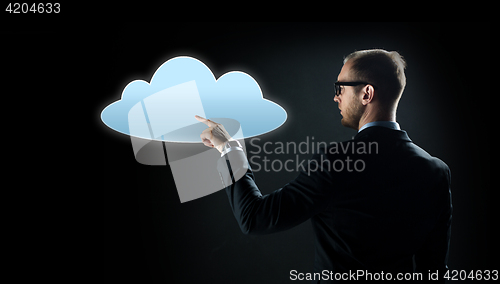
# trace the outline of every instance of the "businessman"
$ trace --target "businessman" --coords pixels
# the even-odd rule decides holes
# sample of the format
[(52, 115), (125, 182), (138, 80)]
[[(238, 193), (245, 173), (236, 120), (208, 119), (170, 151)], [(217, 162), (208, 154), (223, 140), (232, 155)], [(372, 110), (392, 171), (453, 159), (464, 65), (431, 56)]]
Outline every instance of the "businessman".
[[(334, 101), (338, 103), (342, 117), (341, 124), (359, 131), (353, 139), (341, 143), (355, 148), (346, 154), (327, 147), (309, 159), (309, 165), (315, 163), (314, 171), (301, 171), (296, 178), (270, 194), (261, 195), (244, 152), (238, 143), (229, 136), (222, 125), (208, 119), (197, 116), (198, 120), (209, 126), (200, 136), (206, 146), (216, 148), (221, 154), (218, 167), (231, 207), (243, 233), (248, 234), (267, 234), (289, 229), (311, 219), (315, 237), (315, 249), (314, 272), (310, 278), (315, 283), (326, 283), (349, 280), (365, 281), (379, 278), (383, 274), (386, 280), (418, 280), (418, 284), (432, 279), (432, 283), (444, 283), (443, 276), (448, 269), (447, 264), (452, 214), (450, 182), (450, 170), (444, 162), (432, 156), (412, 142), (396, 121), (396, 110), (406, 84), (404, 70), (406, 65), (399, 53), (376, 49), (354, 52), (346, 57), (336, 83)], [(335, 160), (360, 159), (365, 163), (361, 171), (331, 166)], [(376, 143), (376, 151), (366, 152), (366, 143)], [(341, 277), (363, 270), (364, 277)]]

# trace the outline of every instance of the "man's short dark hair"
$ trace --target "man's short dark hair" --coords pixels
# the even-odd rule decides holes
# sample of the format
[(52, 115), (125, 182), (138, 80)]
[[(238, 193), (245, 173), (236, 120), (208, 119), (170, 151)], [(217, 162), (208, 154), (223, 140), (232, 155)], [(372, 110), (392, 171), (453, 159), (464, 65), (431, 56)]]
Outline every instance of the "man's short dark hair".
[(382, 49), (371, 49), (367, 50), (355, 51), (344, 58), (344, 65), (347, 61), (352, 60), (351, 73), (354, 81), (363, 81), (371, 83), (379, 89), (379, 100), (384, 103), (398, 102), (406, 85), (406, 78), (404, 72), (406, 65), (406, 63), (403, 58), (398, 52), (394, 51), (389, 52)]

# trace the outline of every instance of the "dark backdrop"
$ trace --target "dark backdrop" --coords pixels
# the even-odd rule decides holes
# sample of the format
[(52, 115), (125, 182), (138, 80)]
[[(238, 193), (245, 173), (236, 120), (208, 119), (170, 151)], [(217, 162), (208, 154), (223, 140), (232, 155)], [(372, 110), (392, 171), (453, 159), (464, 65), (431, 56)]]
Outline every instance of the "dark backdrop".
[[(166, 24), (159, 30), (149, 31), (148, 25), (134, 25), (110, 29), (102, 39), (96, 61), (102, 80), (108, 81), (101, 93), (92, 95), (99, 107), (93, 109), (96, 117), (103, 105), (117, 99), (126, 84), (135, 78), (149, 81), (154, 71), (165, 61), (177, 55), (188, 55), (202, 60), (217, 77), (234, 70), (246, 72), (258, 81), (265, 97), (283, 106), (289, 115), (286, 123), (276, 131), (261, 136), (260, 146), (267, 141), (305, 141), (307, 135), (317, 141), (339, 141), (350, 139), (356, 132), (341, 126), (337, 104), (333, 102), (333, 84), (342, 66), (342, 57), (355, 50), (374, 48), (399, 51), (407, 61), (407, 85), (398, 109), (397, 120), (413, 141), (448, 164), (452, 172), (454, 216), (449, 265), (453, 269), (491, 269), (489, 194), (489, 87), (489, 66), (487, 58), (489, 51), (487, 27), (481, 24), (457, 23), (436, 24), (424, 23), (400, 24), (391, 23), (235, 24), (227, 23), (193, 24)], [(110, 191), (109, 187), (101, 189), (116, 200), (103, 204), (104, 216), (111, 218), (113, 225), (105, 228), (103, 236), (109, 248), (110, 270), (121, 277), (132, 276), (162, 282), (175, 279), (175, 283), (278, 283), (289, 281), (290, 270), (313, 272), (313, 236), (309, 221), (287, 232), (263, 236), (246, 236), (242, 234), (232, 214), (224, 191), (180, 205), (169, 168), (145, 166), (135, 163), (129, 139), (107, 129), (94, 117), (96, 127), (100, 128), (100, 137), (113, 152), (113, 158), (107, 161), (112, 169), (118, 166), (117, 160), (126, 160), (126, 167), (134, 168), (135, 174), (126, 177), (131, 183)], [(270, 193), (295, 177), (297, 172), (264, 172), (256, 172), (257, 183), (263, 193)], [(129, 34), (134, 33), (148, 41), (130, 39)], [(276, 158), (284, 160), (294, 157), (266, 155), (272, 160)]]
[[(84, 133), (76, 133), (68, 129), (56, 152), (73, 160), (72, 171), (82, 174), (72, 180), (73, 189), (53, 192), (53, 196), (64, 210), (54, 210), (53, 215), (67, 226), (55, 243), (65, 249), (63, 262), (72, 262), (79, 272), (71, 274), (71, 279), (87, 276), (111, 281), (134, 280), (138, 283), (288, 283), (290, 270), (313, 272), (313, 237), (310, 223), (306, 222), (288, 231), (264, 236), (247, 236), (242, 234), (232, 214), (224, 191), (180, 205), (169, 166), (145, 166), (135, 162), (129, 138), (104, 126), (99, 117), (103, 108), (119, 98), (125, 85), (136, 79), (150, 81), (152, 75), (163, 62), (175, 56), (188, 55), (202, 60), (217, 77), (234, 70), (246, 72), (257, 80), (265, 97), (283, 106), (289, 115), (286, 123), (277, 130), (261, 136), (260, 146), (267, 141), (305, 141), (307, 136), (319, 141), (343, 141), (355, 136), (355, 131), (341, 126), (337, 104), (333, 102), (333, 83), (341, 69), (343, 56), (355, 50), (374, 48), (399, 51), (407, 61), (407, 85), (398, 109), (397, 121), (415, 143), (447, 163), (451, 169), (454, 210), (449, 265), (451, 269), (492, 269), (490, 246), (490, 174), (490, 103), (494, 103), (490, 72), (489, 25), (473, 23), (248, 23), (115, 23), (97, 28), (81, 26), (70, 33), (58, 29), (25, 34), (21, 32), (3, 34), (14, 49), (29, 52), (35, 45), (45, 56), (27, 58), (16, 65), (11, 74), (21, 74), (27, 64), (33, 67), (36, 86), (44, 86), (45, 78), (55, 79), (65, 77), (65, 88), (59, 90), (71, 111), (58, 111), (70, 120), (75, 118)], [(260, 172), (255, 173), (257, 184), (263, 193), (270, 193), (295, 177), (297, 172)], [(295, 155), (267, 156), (271, 159), (288, 159)], [(57, 73), (50, 73), (48, 67), (57, 68)], [(73, 76), (67, 70), (77, 71)]]

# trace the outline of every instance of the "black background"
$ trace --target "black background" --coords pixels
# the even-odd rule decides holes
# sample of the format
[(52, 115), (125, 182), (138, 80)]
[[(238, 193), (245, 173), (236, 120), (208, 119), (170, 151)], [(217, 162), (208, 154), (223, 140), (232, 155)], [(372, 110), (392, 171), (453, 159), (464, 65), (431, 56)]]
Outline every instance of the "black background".
[[(232, 214), (224, 190), (181, 205), (169, 167), (147, 166), (136, 163), (129, 138), (106, 127), (100, 120), (100, 113), (105, 106), (119, 99), (123, 89), (130, 81), (138, 79), (148, 81), (162, 63), (175, 56), (186, 55), (199, 59), (209, 67), (217, 78), (229, 71), (241, 70), (257, 80), (265, 97), (286, 108), (289, 117), (282, 127), (259, 137), (261, 142), (294, 141), (298, 143), (314, 137), (315, 141), (344, 141), (355, 135), (355, 131), (341, 126), (337, 104), (333, 102), (333, 83), (341, 69), (343, 56), (355, 50), (374, 48), (399, 51), (407, 61), (407, 85), (398, 109), (397, 121), (415, 143), (448, 164), (452, 172), (453, 218), (449, 263), (450, 269), (493, 269), (490, 244), (491, 222), (495, 222), (490, 216), (490, 120), (495, 87), (490, 78), (490, 33), (488, 24), (473, 23), (114, 23), (97, 27), (81, 25), (68, 31), (52, 25), (46, 28), (3, 29), (2, 34), (7, 51), (4, 56), (9, 68), (6, 83), (21, 91), (14, 96), (16, 102), (30, 102), (23, 115), (32, 119), (37, 127), (29, 135), (46, 149), (30, 160), (36, 164), (37, 172), (50, 172), (33, 181), (40, 187), (44, 184), (52, 189), (43, 192), (27, 189), (22, 192), (35, 204), (21, 216), (23, 223), (44, 232), (43, 236), (26, 242), (38, 264), (43, 266), (46, 255), (58, 255), (54, 265), (69, 266), (52, 272), (73, 280), (87, 277), (112, 281), (133, 280), (142, 283), (288, 283), (290, 270), (312, 272), (313, 256), (313, 237), (309, 221), (286, 232), (262, 236), (246, 236), (242, 234)], [(255, 173), (257, 184), (263, 193), (270, 193), (295, 177), (297, 172), (260, 172)], [(288, 160), (295, 155), (266, 155), (271, 159)], [(301, 160), (310, 155), (300, 155)], [(19, 122), (13, 128), (19, 130)]]

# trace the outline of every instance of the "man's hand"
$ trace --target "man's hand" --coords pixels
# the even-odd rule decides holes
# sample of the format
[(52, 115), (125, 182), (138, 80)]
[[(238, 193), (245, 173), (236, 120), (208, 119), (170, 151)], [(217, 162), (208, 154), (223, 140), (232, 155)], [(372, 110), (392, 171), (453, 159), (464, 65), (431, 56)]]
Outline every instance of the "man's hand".
[(226, 142), (233, 140), (223, 126), (223, 125), (202, 117), (195, 115), (195, 118), (199, 121), (205, 123), (209, 127), (202, 132), (200, 136), (205, 146), (215, 148), (222, 153)]

